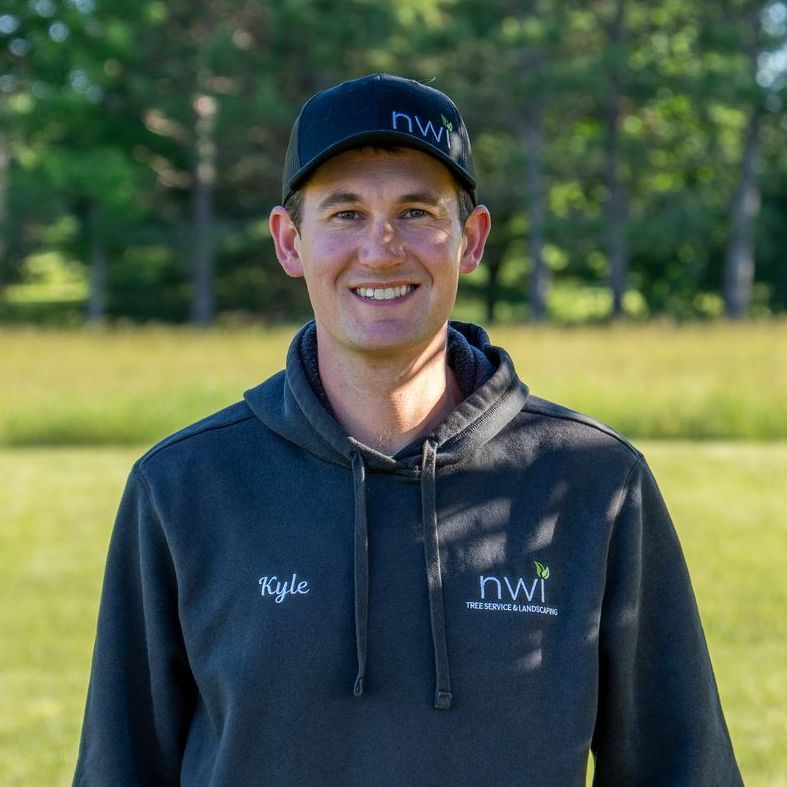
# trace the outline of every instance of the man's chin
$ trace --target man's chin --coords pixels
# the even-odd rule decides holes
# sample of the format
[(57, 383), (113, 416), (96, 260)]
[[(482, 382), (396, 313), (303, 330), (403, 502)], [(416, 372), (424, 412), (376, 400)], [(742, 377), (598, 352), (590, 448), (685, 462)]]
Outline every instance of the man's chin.
[(352, 349), (361, 356), (380, 360), (409, 358), (414, 360), (425, 354), (429, 354), (444, 347), (444, 331), (440, 329), (419, 332), (413, 329), (411, 324), (396, 326), (377, 326), (376, 330), (365, 332), (355, 338)]

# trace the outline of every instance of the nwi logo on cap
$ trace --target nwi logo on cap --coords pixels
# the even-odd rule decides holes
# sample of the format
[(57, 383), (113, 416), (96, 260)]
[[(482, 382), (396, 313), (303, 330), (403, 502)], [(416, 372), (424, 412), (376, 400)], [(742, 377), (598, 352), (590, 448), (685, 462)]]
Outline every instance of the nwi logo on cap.
[(397, 131), (406, 131), (411, 134), (418, 134), (432, 144), (438, 146), (443, 145), (449, 152), (451, 148), (451, 131), (453, 131), (453, 124), (441, 113), (441, 123), (436, 127), (432, 120), (423, 121), (417, 114), (410, 114), (395, 110), (391, 112), (391, 129)]

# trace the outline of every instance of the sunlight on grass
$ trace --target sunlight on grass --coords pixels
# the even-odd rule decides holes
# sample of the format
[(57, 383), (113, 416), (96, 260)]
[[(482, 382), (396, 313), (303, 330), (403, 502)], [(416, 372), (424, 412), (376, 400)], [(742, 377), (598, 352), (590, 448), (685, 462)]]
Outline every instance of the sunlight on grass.
[(787, 508), (783, 492), (787, 471), (787, 445), (724, 444), (648, 444), (646, 454), (667, 500), (682, 541), (694, 583), (730, 729), (746, 784), (787, 785), (787, 758), (783, 752), (787, 736), (787, 664), (784, 647), (787, 640)]
[(631, 438), (747, 439), (776, 440), (787, 439), (787, 322), (767, 322), (734, 326), (720, 323), (676, 327), (670, 324), (629, 325), (621, 324), (603, 328), (563, 329), (502, 329), (491, 332), (493, 340), (510, 349), (519, 373), (535, 393), (596, 417)]
[(4, 710), (0, 717), (0, 784), (9, 787), (69, 785), (84, 701), (86, 673), (89, 665), (101, 577), (111, 522), (134, 451), (92, 448), (88, 451), (55, 449), (0, 452), (0, 510), (3, 516), (0, 531), (0, 575), (3, 581), (3, 597), (0, 612), (3, 646), (0, 650), (0, 689)]

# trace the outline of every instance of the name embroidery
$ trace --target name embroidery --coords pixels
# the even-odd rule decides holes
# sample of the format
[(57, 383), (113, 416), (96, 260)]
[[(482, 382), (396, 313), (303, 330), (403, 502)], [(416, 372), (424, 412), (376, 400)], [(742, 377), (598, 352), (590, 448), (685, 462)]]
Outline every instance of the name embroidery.
[(284, 602), (288, 596), (292, 596), (300, 594), (306, 594), (310, 592), (309, 582), (305, 580), (297, 581), (297, 574), (293, 573), (290, 579), (280, 581), (276, 575), (261, 577), (258, 582), (260, 589), (261, 596), (273, 596), (275, 603), (279, 604)]

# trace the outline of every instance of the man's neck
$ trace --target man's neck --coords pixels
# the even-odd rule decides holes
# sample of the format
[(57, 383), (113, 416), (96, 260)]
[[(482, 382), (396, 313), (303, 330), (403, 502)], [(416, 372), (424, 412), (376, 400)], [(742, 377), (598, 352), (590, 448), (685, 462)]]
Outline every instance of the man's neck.
[(392, 455), (414, 440), (425, 435), (441, 422), (462, 400), (462, 395), (454, 374), (447, 364), (446, 332), (442, 331), (427, 347), (416, 353), (396, 355), (363, 355), (340, 351), (328, 340), (321, 341), (318, 328), (318, 357), (321, 381), (337, 419), (352, 437), (385, 454)]

